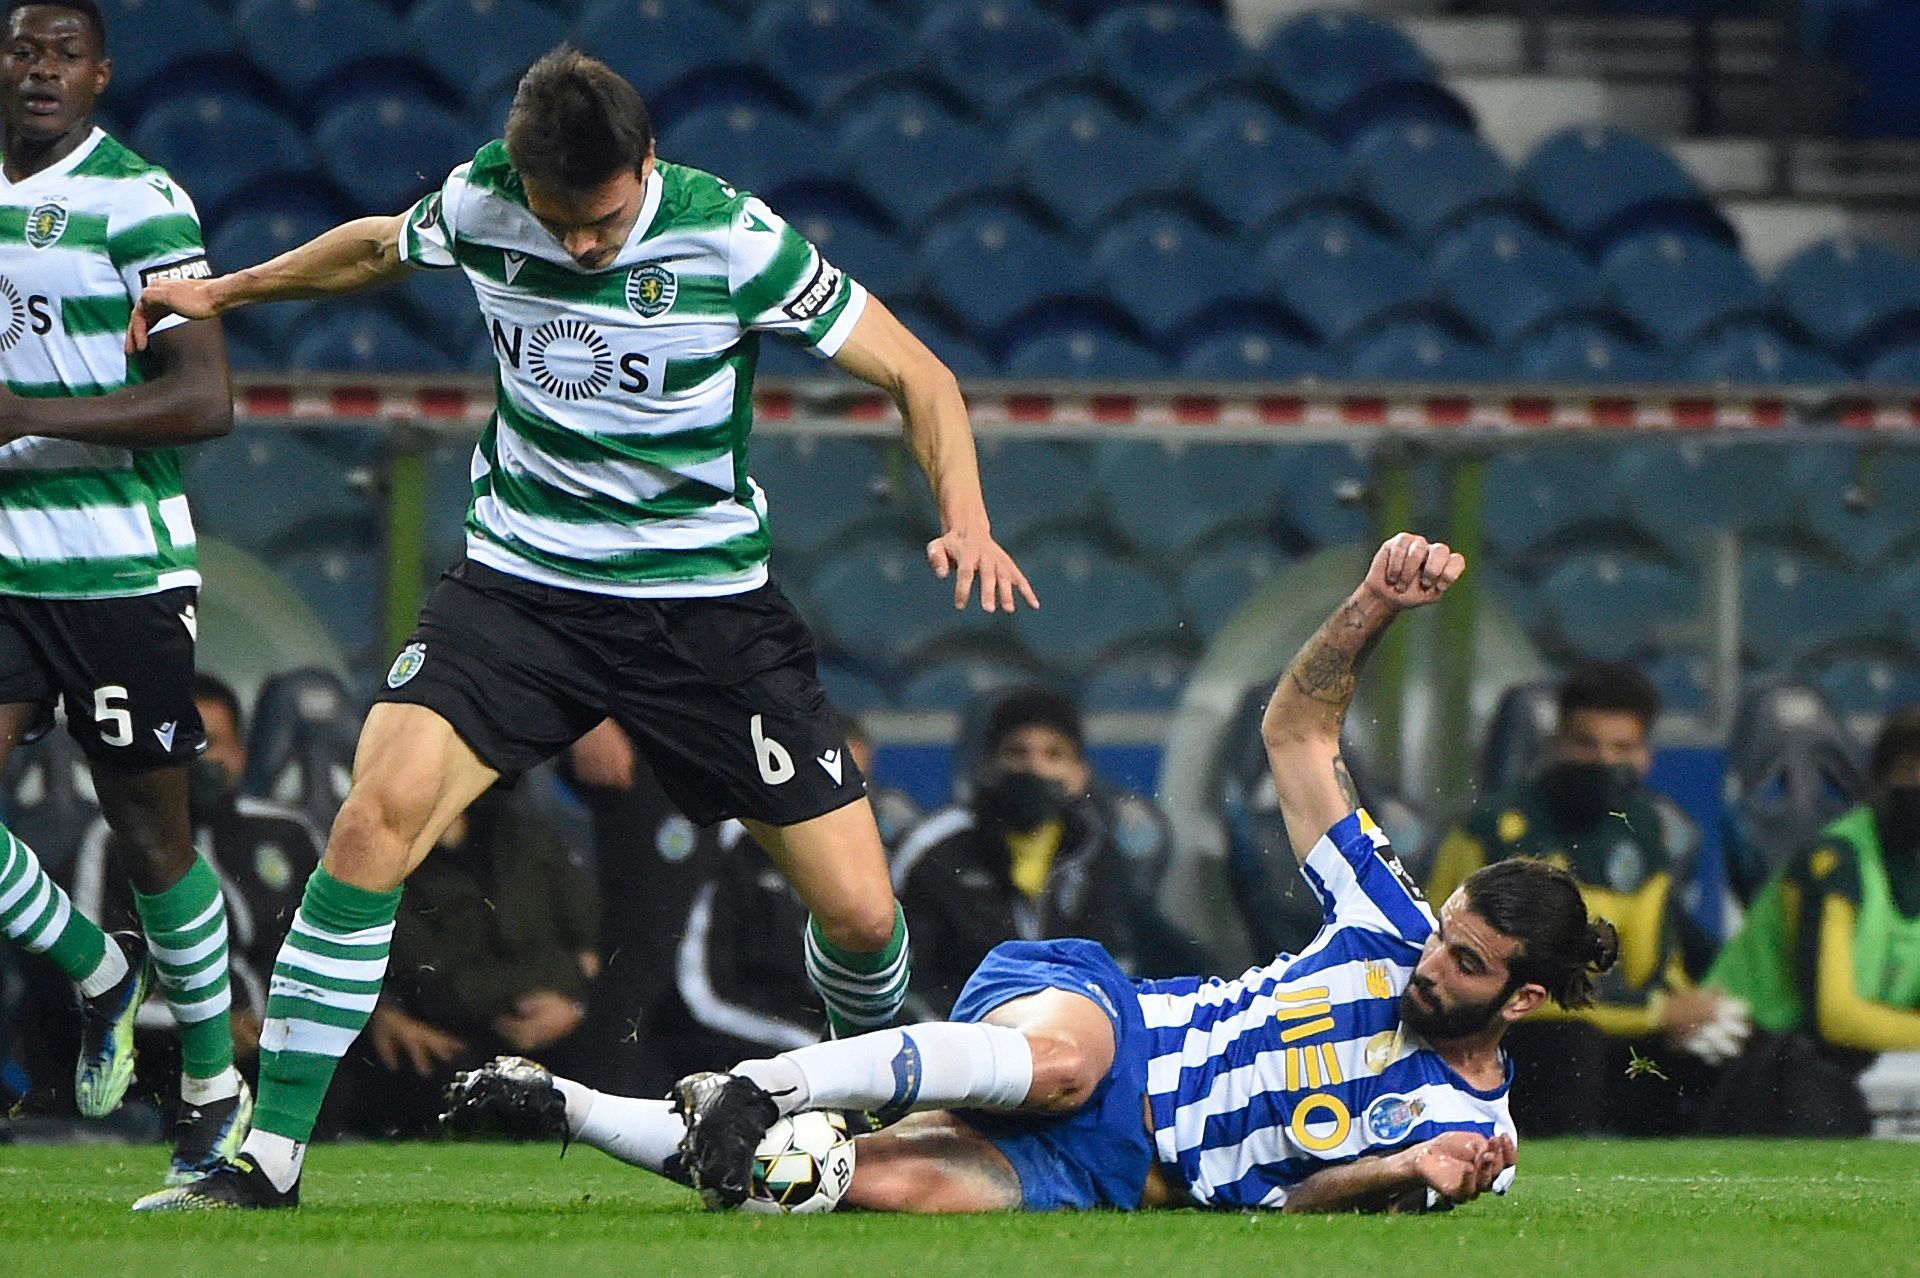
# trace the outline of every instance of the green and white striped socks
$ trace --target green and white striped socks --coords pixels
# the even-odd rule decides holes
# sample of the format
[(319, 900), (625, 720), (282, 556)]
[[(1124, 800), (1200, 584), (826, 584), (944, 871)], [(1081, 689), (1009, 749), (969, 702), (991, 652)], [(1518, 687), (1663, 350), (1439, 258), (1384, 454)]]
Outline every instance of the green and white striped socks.
[(894, 931), (886, 947), (875, 953), (861, 953), (844, 950), (826, 939), (817, 920), (811, 918), (805, 934), (804, 955), (808, 977), (825, 1002), (830, 1029), (837, 1039), (889, 1026), (906, 998), (910, 971), (907, 928), (901, 908), (896, 904)]
[(207, 862), (197, 855), (187, 873), (171, 887), (153, 896), (135, 892), (135, 905), (147, 938), (159, 984), (181, 1033), (183, 1064), (183, 1097), (196, 1104), (227, 1097), (237, 1093), (240, 1078), (234, 1071), (230, 1016), (229, 954), (226, 910), (219, 879)]
[(70, 898), (45, 872), (31, 848), (0, 825), (0, 932), (29, 952), (45, 954), (90, 998), (114, 987), (129, 971), (125, 955), (97, 926), (73, 908)]
[(298, 1177), (304, 1151), (337, 1066), (368, 1021), (383, 983), (402, 889), (376, 893), (338, 880), (322, 865), (308, 880), (302, 901), (274, 966), (261, 1042), (260, 1084), (252, 1131), (242, 1150), (284, 1191)]

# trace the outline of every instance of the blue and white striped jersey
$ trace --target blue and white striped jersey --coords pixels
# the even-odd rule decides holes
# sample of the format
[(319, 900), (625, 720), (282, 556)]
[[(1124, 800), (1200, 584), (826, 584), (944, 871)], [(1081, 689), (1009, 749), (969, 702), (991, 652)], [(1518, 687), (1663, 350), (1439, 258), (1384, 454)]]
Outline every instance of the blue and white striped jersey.
[[(1491, 1092), (1472, 1088), (1399, 1020), (1399, 1000), (1436, 920), (1373, 820), (1362, 809), (1337, 822), (1310, 852), (1302, 871), (1322, 904), (1326, 925), (1306, 950), (1251, 969), (1235, 980), (1189, 978), (1137, 983), (1149, 1041), (1148, 1090), (1159, 1160), (1179, 1173), (1196, 1202), (1223, 1207), (1283, 1207), (1290, 1188), (1320, 1168), (1406, 1147), (1451, 1130), (1516, 1136), (1506, 1101), (1511, 1075)], [(1512, 1169), (1494, 1187), (1504, 1193)]]

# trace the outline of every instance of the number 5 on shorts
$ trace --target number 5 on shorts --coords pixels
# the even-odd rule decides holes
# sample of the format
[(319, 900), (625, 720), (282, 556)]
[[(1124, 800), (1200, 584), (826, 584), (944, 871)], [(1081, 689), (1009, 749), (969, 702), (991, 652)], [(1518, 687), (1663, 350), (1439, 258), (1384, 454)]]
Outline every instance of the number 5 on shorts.
[[(133, 742), (132, 716), (125, 703), (129, 693), (124, 686), (108, 685), (96, 689), (92, 716), (99, 730), (100, 740), (108, 746), (125, 747)], [(113, 704), (117, 698), (120, 704)]]
[(789, 752), (780, 743), (764, 735), (762, 715), (755, 714), (750, 721), (750, 733), (759, 772), (763, 780), (770, 786), (778, 786), (792, 779), (795, 774), (795, 765)]

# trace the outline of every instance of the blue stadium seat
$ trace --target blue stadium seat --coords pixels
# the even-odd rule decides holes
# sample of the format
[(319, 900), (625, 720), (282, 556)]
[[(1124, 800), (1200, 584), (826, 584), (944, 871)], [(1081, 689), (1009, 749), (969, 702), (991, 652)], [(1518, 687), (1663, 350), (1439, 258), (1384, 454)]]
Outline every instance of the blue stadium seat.
[(1350, 376), (1361, 379), (1442, 382), (1502, 379), (1509, 372), (1505, 361), (1497, 354), (1444, 325), (1427, 318), (1391, 319), (1357, 337), (1347, 348), (1347, 369)]
[(945, 320), (923, 306), (912, 302), (896, 303), (890, 299), (885, 303), (898, 319), (938, 356), (958, 378), (992, 377), (998, 374), (998, 363), (993, 354), (972, 339), (958, 332)]
[(1660, 562), (1621, 550), (1584, 551), (1557, 563), (1540, 584), (1546, 613), (1561, 641), (1584, 659), (1621, 660), (1647, 653), (1657, 646), (1663, 629), (1695, 617), (1699, 607), (1699, 586), (1690, 576)]
[(1325, 379), (1338, 375), (1340, 365), (1319, 348), (1307, 344), (1293, 328), (1249, 316), (1245, 321), (1211, 324), (1195, 332), (1180, 349), (1173, 363), (1180, 376), (1201, 379), (1265, 380)]
[(1552, 323), (1522, 340), (1514, 350), (1515, 373), (1528, 380), (1600, 384), (1670, 381), (1677, 376), (1666, 354), (1626, 338), (1613, 326), (1585, 319), (1568, 319)]
[[(339, 220), (327, 204), (303, 201), (290, 205), (249, 208), (226, 218), (208, 238), (209, 257), (214, 270), (225, 273), (258, 264), (310, 240), (335, 225)], [(237, 333), (249, 336), (270, 350), (325, 304), (315, 301), (300, 301), (244, 308), (228, 317), (227, 326)]]
[(1195, 628), (1202, 640), (1211, 640), (1221, 627), (1260, 589), (1290, 563), (1288, 555), (1269, 537), (1241, 535), (1207, 547), (1202, 553), (1184, 563), (1177, 584), (1185, 618)]
[(779, 0), (755, 7), (750, 38), (758, 61), (792, 94), (816, 112), (877, 79), (901, 73), (909, 63), (909, 33), (890, 16), (865, 0)]
[(1797, 252), (1777, 269), (1772, 285), (1784, 311), (1821, 343), (1838, 354), (1860, 343), (1878, 343), (1897, 327), (1901, 336), (1912, 336), (1920, 323), (1920, 257), (1882, 244), (1849, 238), (1825, 239)]
[(1445, 236), (1435, 245), (1431, 260), (1440, 295), (1496, 345), (1507, 346), (1529, 332), (1559, 318), (1596, 310), (1605, 304), (1605, 286), (1599, 275), (1575, 249), (1517, 218), (1498, 214), (1477, 218)]
[(1337, 214), (1314, 213), (1284, 228), (1260, 253), (1256, 270), (1291, 310), (1327, 342), (1338, 341), (1396, 311), (1414, 307), (1425, 299), (1429, 285), (1425, 265), (1400, 245), (1375, 233), (1355, 219)]
[(1025, 326), (1010, 340), (1002, 365), (1008, 377), (1039, 379), (1070, 379), (1093, 378), (1112, 380), (1140, 379), (1161, 376), (1166, 370), (1160, 355), (1120, 324), (1091, 315), (1034, 326)]
[(405, 31), (391, 9), (373, 0), (243, 0), (234, 8), (234, 25), (250, 58), (293, 101), (302, 103), (329, 81), (356, 64), (389, 60), (404, 53), (408, 43)]
[(1877, 3), (1835, 5), (1839, 43), (1844, 47), (1853, 91), (1844, 116), (1847, 132), (1860, 137), (1920, 137), (1920, 83), (1915, 82), (1913, 54), (1920, 45), (1920, 13), (1902, 0), (1881, 0)]
[(1180, 611), (1172, 591), (1141, 568), (1076, 538), (1044, 541), (1022, 549), (1018, 558), (1044, 605), (1038, 610), (1023, 608), (1013, 616), (1014, 630), (1027, 651), (1040, 661), (1080, 668), (1121, 648), (1151, 643), (1161, 645), (1179, 641)]
[(1370, 538), (1369, 500), (1373, 487), (1372, 457), (1364, 448), (1346, 443), (1291, 445), (1280, 460), (1279, 480), (1283, 494), (1282, 510), (1287, 544), (1316, 547), (1363, 542)]
[(1738, 252), (1719, 241), (1663, 232), (1640, 235), (1619, 242), (1601, 261), (1617, 309), (1671, 350), (1713, 327), (1735, 318), (1764, 314), (1769, 302), (1763, 285)]
[(237, 95), (208, 93), (167, 98), (145, 113), (132, 141), (139, 154), (164, 167), (185, 186), (205, 220), (251, 184), (279, 176), (301, 174), (313, 164), (303, 133), (294, 122), (256, 100)]
[(980, 126), (960, 119), (924, 93), (887, 93), (843, 115), (838, 129), (840, 158), (845, 169), (900, 227), (915, 227), (956, 197), (994, 185), (1004, 177), (999, 139)]
[(1500, 452), (1489, 462), (1485, 477), (1482, 529), (1488, 549), (1501, 560), (1519, 560), (1589, 530), (1617, 524), (1624, 518), (1624, 504), (1611, 462), (1612, 448), (1591, 443), (1557, 443)]
[(1698, 652), (1666, 651), (1645, 664), (1644, 671), (1659, 692), (1662, 713), (1701, 716), (1709, 715), (1714, 707), (1714, 691), (1711, 667), (1705, 657)]
[(329, 635), (350, 658), (370, 654), (378, 640), (382, 605), (381, 586), (382, 568), (380, 555), (372, 547), (337, 546), (302, 549), (274, 560), (273, 569), (314, 609)]
[(412, 271), (399, 288), (399, 299), (417, 333), (424, 335), (452, 359), (461, 359), (477, 338), (484, 337), (485, 324), (475, 298), (474, 291), (464, 272), (457, 269)]
[(1804, 681), (1813, 685), (1842, 716), (1879, 719), (1893, 709), (1920, 703), (1920, 662), (1887, 654), (1867, 655), (1842, 653), (1820, 659), (1804, 672)]
[(471, 157), (478, 145), (471, 128), (458, 117), (427, 100), (407, 95), (393, 94), (349, 99), (329, 112), (314, 129), (314, 140), (321, 167), (360, 213), (397, 214), (426, 191), (438, 188), (452, 169)]
[(1005, 614), (985, 614), (976, 606), (957, 611), (953, 606), (953, 584), (937, 579), (928, 566), (923, 540), (901, 536), (867, 537), (823, 563), (813, 576), (810, 592), (817, 621), (832, 646), (879, 669), (891, 669), (944, 640), (993, 629), (993, 621)]
[(1043, 300), (1080, 291), (1082, 265), (1065, 240), (1045, 230), (1014, 203), (995, 197), (965, 202), (935, 219), (923, 233), (918, 256), (926, 291), (974, 335), (988, 339), (1008, 321)]
[(1657, 145), (1611, 125), (1587, 125), (1560, 131), (1539, 144), (1522, 167), (1520, 184), (1566, 233), (1597, 254), (1623, 237), (1649, 231), (1671, 230), (1708, 235), (1734, 244), (1734, 231), (1670, 154)]
[(535, 60), (559, 43), (565, 33), (565, 21), (557, 12), (531, 0), (413, 0), (407, 21), (414, 53), (461, 93), (467, 104), (477, 104), (501, 87), (515, 82)]
[(782, 189), (823, 176), (822, 167), (832, 156), (830, 140), (804, 121), (788, 114), (743, 107), (705, 109), (684, 117), (663, 134), (657, 147), (662, 158), (711, 172), (732, 185), (774, 203)]
[(863, 525), (904, 520), (912, 509), (895, 494), (889, 478), (888, 446), (882, 441), (852, 437), (817, 435), (755, 434), (750, 445), (749, 472), (766, 492), (773, 542), (783, 551), (810, 559)]
[(1272, 107), (1255, 99), (1231, 96), (1200, 105), (1168, 126), (1176, 132), (1182, 179), (1195, 195), (1233, 226), (1246, 230), (1315, 205), (1348, 203), (1345, 172), (1339, 153), (1320, 134), (1284, 117)]
[(860, 715), (887, 708), (890, 699), (883, 685), (858, 669), (829, 658), (821, 658), (816, 665), (818, 678), (832, 705), (846, 714)]
[(1045, 112), (1017, 123), (1010, 134), (1009, 147), (1016, 172), (1030, 196), (1071, 227), (1086, 230), (1130, 202), (1152, 193), (1177, 194), (1173, 177), (1162, 164), (1163, 147), (1147, 130), (1130, 124), (1103, 108), (1091, 106), (1066, 112)]
[(100, 8), (107, 25), (114, 68), (108, 96), (139, 109), (156, 89), (164, 91), (174, 72), (187, 71), (232, 54), (239, 46), (234, 28), (223, 9), (199, 0), (101, 0)]
[(1741, 586), (1741, 645), (1748, 658), (1763, 669), (1777, 669), (1835, 642), (1868, 638), (1885, 632), (1884, 604), (1870, 582), (1841, 568), (1777, 545), (1749, 543), (1742, 555)]
[(813, 243), (832, 263), (850, 274), (874, 294), (887, 299), (910, 292), (915, 272), (910, 258), (896, 238), (870, 221), (853, 216), (800, 213), (790, 204), (783, 213), (800, 233)]
[(1040, 668), (1022, 659), (972, 654), (917, 666), (894, 700), (895, 708), (905, 711), (963, 713), (986, 698), (1000, 691), (1033, 683), (1042, 675)]
[(1786, 477), (1787, 486), (1802, 497), (1805, 527), (1823, 544), (1843, 554), (1851, 564), (1862, 567), (1890, 557), (1904, 559), (1920, 538), (1920, 509), (1914, 498), (1920, 491), (1920, 452), (1897, 448), (1869, 452), (1864, 457), (1849, 447), (1820, 465), (1808, 449), (1796, 449)]
[(1861, 371), (1861, 379), (1872, 384), (1920, 385), (1920, 340), (1892, 346), (1872, 358)]
[(1249, 53), (1218, 14), (1197, 8), (1163, 4), (1116, 7), (1092, 24), (1085, 37), (1092, 68), (1135, 99), (1149, 113), (1162, 113), (1200, 92), (1248, 73), (1253, 66)]
[(1410, 38), (1388, 23), (1362, 14), (1325, 10), (1302, 15), (1282, 24), (1268, 37), (1262, 56), (1275, 81), (1336, 137), (1349, 137), (1381, 120), (1412, 117), (1473, 129), (1473, 119), (1461, 104), (1436, 83), (1435, 68)]
[(1665, 545), (1675, 556), (1695, 553), (1695, 540), (1704, 533), (1719, 530), (1747, 534), (1763, 529), (1783, 529), (1793, 520), (1792, 495), (1784, 489), (1778, 455), (1759, 448), (1715, 448), (1709, 441), (1683, 439), (1636, 442), (1619, 446), (1606, 473), (1624, 492), (1627, 512), (1634, 526)]
[(583, 50), (602, 59), (636, 86), (656, 114), (657, 127), (665, 127), (657, 117), (658, 96), (676, 84), (701, 74), (747, 67), (753, 59), (743, 43), (737, 22), (701, 0), (593, 0), (582, 8), (573, 26), (572, 38)]
[(387, 310), (368, 304), (329, 307), (314, 314), (305, 332), (292, 339), (286, 353), (288, 366), (295, 371), (331, 371), (365, 373), (435, 372), (450, 369), (452, 362), (449, 356)]
[(1806, 346), (1767, 321), (1746, 320), (1723, 326), (1687, 346), (1677, 356), (1683, 379), (1734, 384), (1837, 383), (1848, 380), (1848, 373), (1826, 355)]
[(1127, 312), (1147, 332), (1161, 339), (1195, 319), (1201, 312), (1230, 299), (1254, 300), (1258, 292), (1247, 277), (1245, 254), (1235, 242), (1213, 234), (1184, 212), (1154, 206), (1125, 215), (1101, 232), (1091, 247), (1092, 278), (1115, 304)]
[(1142, 553), (1177, 564), (1199, 543), (1234, 529), (1257, 531), (1270, 529), (1283, 512), (1285, 463), (1276, 450), (1229, 444), (1193, 444), (1164, 440), (1104, 439), (1098, 445), (1094, 460), (1095, 473), (1109, 525)]
[(242, 427), (226, 437), (198, 445), (185, 453), (185, 489), (194, 503), (195, 526), (202, 534), (220, 537), (257, 553), (297, 549), (319, 533), (347, 531), (373, 539), (377, 533), (374, 508), (369, 499), (351, 485), (347, 467), (289, 430)]
[(1359, 191), (1406, 235), (1424, 241), (1475, 212), (1514, 202), (1517, 193), (1514, 179), (1501, 157), (1483, 140), (1469, 132), (1423, 121), (1388, 121), (1368, 130), (1354, 142), (1348, 156)]
[(229, 366), (233, 372), (256, 373), (273, 371), (281, 368), (281, 362), (263, 341), (243, 333), (229, 330), (224, 334)]
[[(1011, 439), (999, 435), (984, 437), (979, 444), (981, 481), (992, 511), (995, 538), (1004, 544), (1023, 542), (1043, 528), (1094, 523), (1098, 517), (1098, 501), (1089, 448), (1082, 443)], [(933, 522), (931, 497), (916, 476), (914, 491), (927, 513), (928, 522)]]
[(1078, 700), (1081, 710), (1087, 714), (1118, 713), (1168, 713), (1177, 706), (1193, 669), (1193, 660), (1177, 652), (1155, 652), (1130, 653), (1102, 663), (1083, 681)]
[(971, 104), (977, 114), (991, 114), (1037, 87), (1075, 73), (1079, 65), (1079, 37), (1072, 26), (1058, 16), (1020, 0), (950, 0), (927, 13), (917, 32), (923, 63)]

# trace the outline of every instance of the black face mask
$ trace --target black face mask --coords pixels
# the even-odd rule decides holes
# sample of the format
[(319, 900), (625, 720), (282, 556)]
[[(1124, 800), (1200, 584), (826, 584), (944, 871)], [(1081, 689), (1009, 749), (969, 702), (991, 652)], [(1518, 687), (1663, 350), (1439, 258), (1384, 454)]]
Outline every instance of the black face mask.
[(191, 823), (197, 827), (221, 818), (233, 808), (238, 792), (237, 782), (224, 765), (202, 756), (192, 759), (188, 766), (188, 804)]
[(1030, 832), (1059, 817), (1067, 804), (1067, 795), (1062, 784), (1030, 773), (1017, 771), (1005, 774), (977, 792), (974, 805), (981, 818), (987, 823), (1012, 832)]
[(1876, 821), (1883, 849), (1890, 855), (1920, 857), (1920, 786), (1901, 786), (1887, 788), (1881, 801), (1876, 807)]
[(1638, 774), (1631, 765), (1560, 761), (1548, 765), (1539, 776), (1544, 797), (1557, 816), (1568, 826), (1584, 828), (1598, 824), (1608, 813), (1620, 810), (1641, 783)]

